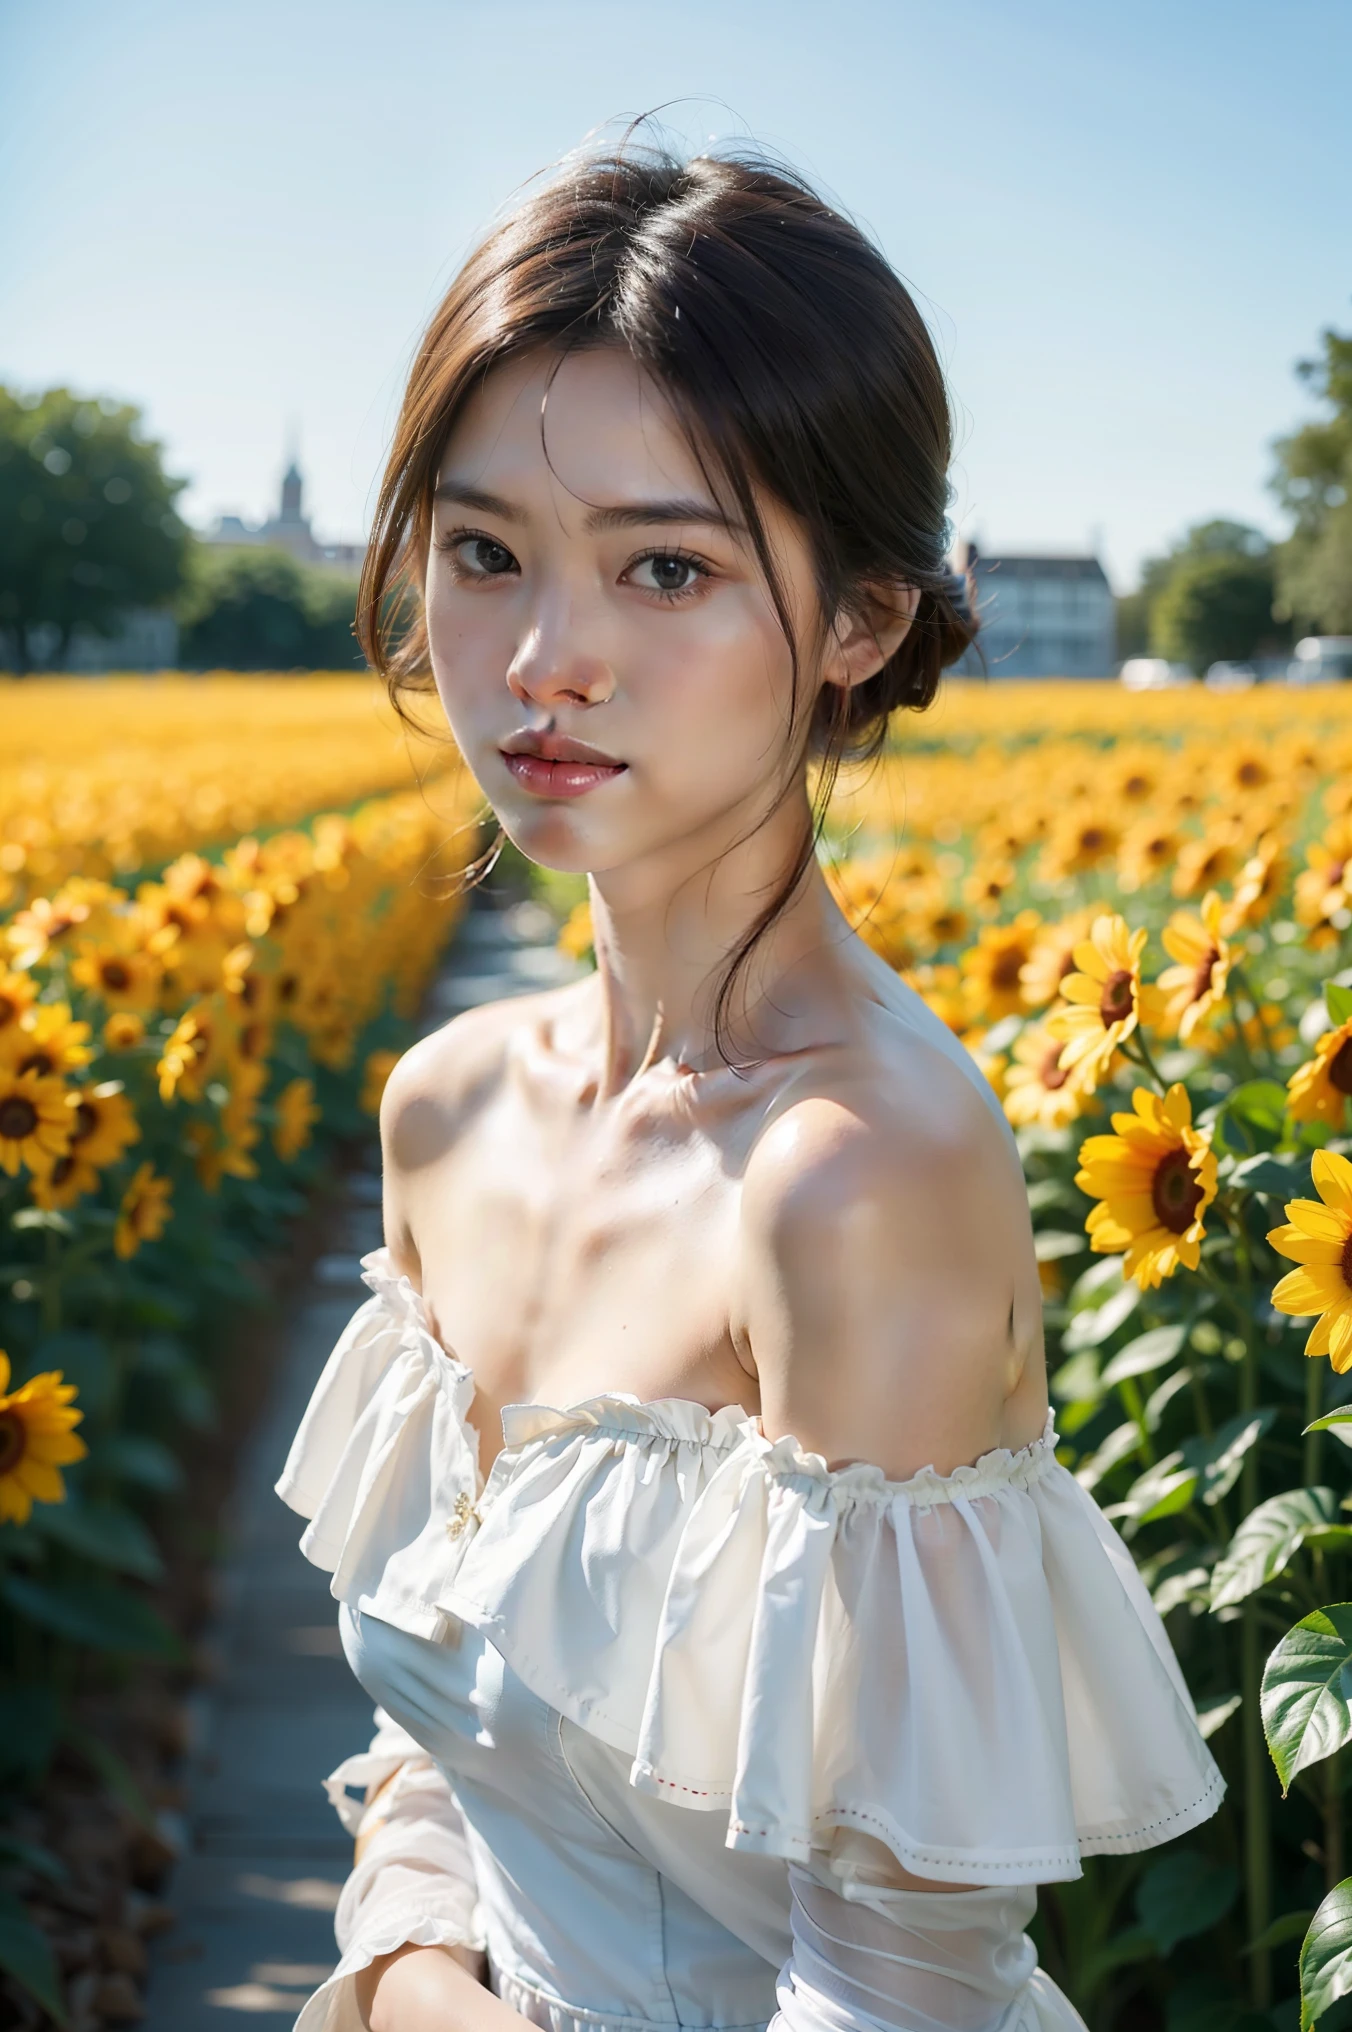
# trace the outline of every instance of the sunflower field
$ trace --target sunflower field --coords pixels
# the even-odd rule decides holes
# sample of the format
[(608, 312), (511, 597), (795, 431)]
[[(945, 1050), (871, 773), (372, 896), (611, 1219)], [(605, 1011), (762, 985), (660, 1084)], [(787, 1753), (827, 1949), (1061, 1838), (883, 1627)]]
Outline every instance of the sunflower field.
[[(372, 679), (217, 678), (0, 683), (0, 1232), (0, 1859), (41, 1878), (54, 1862), (2, 1833), (6, 1807), (27, 1794), (69, 1743), (127, 1792), (127, 1775), (79, 1721), (78, 1693), (94, 1676), (182, 1658), (182, 1641), (151, 1599), (165, 1567), (154, 1529), (159, 1507), (181, 1482), (184, 1437), (212, 1426), (229, 1330), (258, 1299), (253, 1269), (272, 1252), (338, 1142), (370, 1133), (372, 1112), (459, 910), (456, 872), (477, 851), (477, 792), (446, 743), (412, 737), (379, 702)], [(61, 2022), (58, 1975), (44, 1936), (0, 1888), (0, 1965)]]
[(1183, 1663), (1200, 1719), (1230, 1788), (1220, 1814), (1181, 1843), (1136, 1857), (1089, 1859), (1082, 1881), (1043, 1888), (1038, 1923), (1041, 1958), (1097, 2032), (1137, 2018), (1183, 2032), (1342, 2022), (1352, 1981), (1352, 1879), (1345, 1847), (1352, 1677), (1352, 1049), (1352, 690), (1128, 693), (1104, 686), (1004, 685), (954, 688), (931, 717), (904, 725), (882, 766), (836, 798), (825, 843), (829, 877), (851, 921), (967, 1044), (1001, 1098), (1021, 1149), (1036, 1233), (1060, 1454), (1126, 1538)]

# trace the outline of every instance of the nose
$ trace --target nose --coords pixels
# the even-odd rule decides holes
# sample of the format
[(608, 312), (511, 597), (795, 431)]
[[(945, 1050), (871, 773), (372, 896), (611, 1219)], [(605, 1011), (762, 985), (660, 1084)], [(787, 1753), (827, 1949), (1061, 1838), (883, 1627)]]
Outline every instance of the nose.
[(520, 703), (552, 709), (560, 705), (589, 706), (606, 702), (615, 692), (614, 670), (606, 659), (586, 649), (579, 638), (579, 620), (569, 600), (556, 599), (538, 607), (507, 668), (507, 687)]

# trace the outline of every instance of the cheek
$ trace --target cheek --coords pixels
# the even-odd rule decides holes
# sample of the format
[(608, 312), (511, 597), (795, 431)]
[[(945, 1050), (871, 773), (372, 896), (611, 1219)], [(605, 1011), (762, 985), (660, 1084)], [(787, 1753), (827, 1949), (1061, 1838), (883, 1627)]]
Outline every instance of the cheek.
[(631, 660), (628, 687), (654, 773), (668, 779), (695, 774), (710, 794), (747, 789), (777, 763), (790, 732), (793, 684), (791, 655), (775, 617), (749, 592), (745, 598), (713, 599), (686, 619), (663, 615), (648, 623), (645, 640)]

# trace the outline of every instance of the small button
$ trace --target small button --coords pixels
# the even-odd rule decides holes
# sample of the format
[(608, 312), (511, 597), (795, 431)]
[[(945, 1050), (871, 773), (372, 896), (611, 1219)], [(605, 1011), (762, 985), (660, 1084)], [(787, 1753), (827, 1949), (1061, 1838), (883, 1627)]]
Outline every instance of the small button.
[(459, 1537), (466, 1528), (471, 1518), (478, 1524), (482, 1522), (480, 1515), (467, 1493), (462, 1491), (457, 1496), (453, 1505), (453, 1516), (446, 1526), (447, 1534), (453, 1538)]

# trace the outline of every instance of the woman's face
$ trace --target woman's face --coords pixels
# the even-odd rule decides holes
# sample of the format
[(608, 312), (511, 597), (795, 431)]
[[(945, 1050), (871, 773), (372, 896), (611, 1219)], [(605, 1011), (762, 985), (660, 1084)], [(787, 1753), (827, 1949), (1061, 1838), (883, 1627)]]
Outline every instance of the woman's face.
[[(440, 471), (425, 592), (433, 672), (450, 727), (471, 769), (514, 843), (535, 862), (597, 874), (688, 845), (711, 857), (763, 815), (781, 782), (792, 695), (791, 653), (746, 534), (716, 502), (657, 384), (621, 349), (522, 360), (495, 371), (467, 406), (449, 442)], [(797, 523), (775, 501), (759, 502), (799, 642), (815, 640), (816, 596), (810, 555)], [(806, 658), (800, 677), (805, 712), (821, 676)]]

